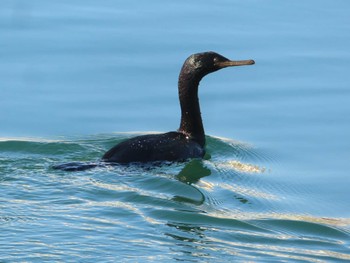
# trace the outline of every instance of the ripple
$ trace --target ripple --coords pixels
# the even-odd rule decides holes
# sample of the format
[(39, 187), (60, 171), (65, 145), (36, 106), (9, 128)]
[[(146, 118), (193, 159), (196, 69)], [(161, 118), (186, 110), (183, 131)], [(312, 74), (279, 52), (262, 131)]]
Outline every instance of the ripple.
[(244, 162), (255, 162), (270, 163), (275, 162), (276, 158), (272, 156), (265, 151), (262, 151), (250, 145), (251, 144), (241, 142), (226, 138), (211, 136), (207, 136), (208, 146), (208, 150), (213, 156), (219, 160), (225, 159), (226, 160), (238, 160)]
[[(10, 240), (12, 244), (20, 245), (30, 254), (58, 260), (78, 258), (84, 261), (93, 258), (116, 246), (125, 251), (138, 248), (146, 254), (153, 248), (155, 254), (161, 252), (167, 260), (172, 259), (185, 260), (199, 258), (214, 262), (219, 254), (221, 259), (230, 261), (234, 256), (257, 262), (262, 257), (268, 261), (289, 260), (316, 262), (331, 260), (349, 260), (349, 219), (315, 215), (299, 208), (298, 202), (305, 202), (303, 193), (298, 186), (275, 181), (278, 176), (273, 169), (278, 161), (264, 151), (240, 142), (208, 136), (208, 151), (211, 158), (180, 163), (167, 163), (157, 166), (122, 165), (98, 167), (94, 169), (72, 173), (49, 169), (53, 164), (75, 161), (84, 162), (97, 160), (105, 149), (131, 135), (129, 134), (114, 134), (50, 141), (40, 140), (20, 141), (1, 141), (0, 146), (3, 150), (0, 154), (0, 182), (4, 199), (0, 220), (3, 236), (0, 240)], [(78, 249), (82, 247), (91, 254), (82, 256)], [(16, 235), (20, 233), (22, 237), (33, 242), (22, 242)], [(39, 250), (29, 249), (35, 244)], [(48, 244), (53, 253), (47, 253)], [(15, 245), (6, 248), (15, 251)], [(22, 254), (18, 259), (28, 259)], [(171, 251), (171, 257), (164, 250)]]

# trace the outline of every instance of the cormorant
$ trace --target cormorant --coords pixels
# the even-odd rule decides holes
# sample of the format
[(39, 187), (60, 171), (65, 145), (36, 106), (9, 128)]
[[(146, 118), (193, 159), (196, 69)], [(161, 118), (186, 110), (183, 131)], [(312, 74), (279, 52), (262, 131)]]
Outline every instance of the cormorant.
[(144, 135), (135, 137), (122, 142), (107, 151), (102, 158), (103, 162), (120, 163), (142, 162), (140, 163), (159, 161), (183, 161), (190, 158), (202, 158), (205, 153), (205, 135), (200, 111), (200, 107), (198, 97), (198, 89), (199, 83), (204, 76), (208, 74), (227, 67), (247, 65), (255, 64), (254, 60), (249, 60), (233, 61), (228, 59), (221, 55), (214, 52), (205, 52), (194, 54), (187, 58), (183, 65), (179, 76), (178, 87), (181, 110), (181, 120), (179, 129), (168, 133)]

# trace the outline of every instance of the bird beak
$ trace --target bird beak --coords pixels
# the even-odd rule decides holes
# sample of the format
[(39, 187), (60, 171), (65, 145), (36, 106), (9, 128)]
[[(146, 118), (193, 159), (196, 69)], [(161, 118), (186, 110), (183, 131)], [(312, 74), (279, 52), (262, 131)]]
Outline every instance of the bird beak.
[(244, 60), (236, 61), (226, 60), (228, 61), (218, 62), (217, 61), (216, 65), (221, 68), (236, 66), (251, 65), (255, 64), (255, 61), (253, 60)]

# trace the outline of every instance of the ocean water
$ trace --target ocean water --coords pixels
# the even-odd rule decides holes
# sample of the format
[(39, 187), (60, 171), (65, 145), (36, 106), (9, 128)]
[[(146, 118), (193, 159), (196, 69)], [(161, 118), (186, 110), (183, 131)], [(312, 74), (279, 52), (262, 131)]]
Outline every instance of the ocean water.
[[(193, 1), (55, 1), (5, 1), (0, 3), (0, 262), (301, 262), (350, 262), (350, 116), (350, 50), (349, 1)], [(183, 62), (190, 54), (208, 50), (215, 51), (231, 59), (255, 59), (256, 65), (221, 70), (205, 77), (200, 86), (201, 111), (207, 136), (207, 155), (205, 159), (154, 166), (149, 165), (107, 166), (79, 172), (54, 171), (51, 166), (67, 162), (97, 162), (106, 150), (125, 139), (140, 134), (169, 131), (178, 129), (180, 113), (177, 94), (177, 77)]]

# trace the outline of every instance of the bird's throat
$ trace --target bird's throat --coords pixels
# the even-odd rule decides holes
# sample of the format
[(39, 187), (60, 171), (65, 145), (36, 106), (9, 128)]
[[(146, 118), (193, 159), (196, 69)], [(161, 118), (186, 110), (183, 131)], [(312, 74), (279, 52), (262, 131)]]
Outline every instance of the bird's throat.
[(198, 88), (200, 80), (187, 75), (188, 74), (180, 74), (179, 81), (179, 96), (181, 111), (181, 121), (179, 131), (187, 135), (191, 139), (195, 141), (204, 147), (205, 143), (205, 135), (201, 115), (199, 102), (198, 95)]

